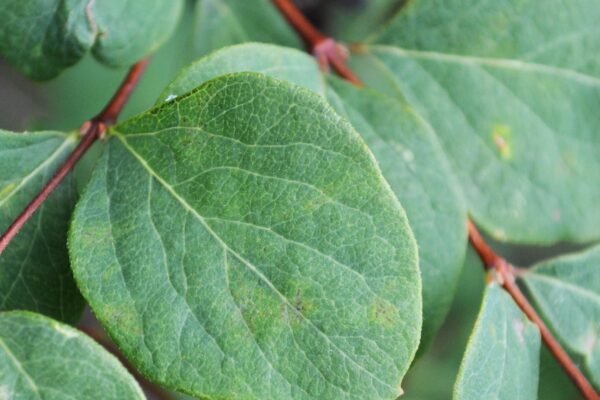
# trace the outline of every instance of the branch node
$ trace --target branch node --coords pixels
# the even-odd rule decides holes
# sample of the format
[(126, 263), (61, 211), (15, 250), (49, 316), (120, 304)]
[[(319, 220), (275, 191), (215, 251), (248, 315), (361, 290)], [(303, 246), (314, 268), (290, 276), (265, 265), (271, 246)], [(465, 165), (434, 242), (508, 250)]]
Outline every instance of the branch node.
[(346, 47), (338, 42), (334, 39), (326, 36), (315, 27), (301, 12), (291, 0), (272, 0), (275, 4), (304, 40), (307, 46), (318, 61), (322, 70), (329, 72), (331, 68), (336, 71), (341, 77), (358, 86), (363, 87), (363, 83), (347, 64), (347, 59), (350, 53)]

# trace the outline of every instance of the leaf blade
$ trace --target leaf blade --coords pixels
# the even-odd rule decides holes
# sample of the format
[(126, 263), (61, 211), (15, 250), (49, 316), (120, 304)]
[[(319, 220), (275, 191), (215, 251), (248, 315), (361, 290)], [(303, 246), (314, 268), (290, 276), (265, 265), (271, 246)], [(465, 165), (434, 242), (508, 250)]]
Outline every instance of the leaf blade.
[[(68, 221), (75, 202), (75, 192), (72, 181), (69, 177), (49, 198), (0, 257), (0, 311), (22, 309), (39, 312), (67, 322), (74, 322), (79, 318), (83, 309), (83, 301), (73, 280), (69, 266), (66, 244)], [(4, 232), (25, 207), (42, 188), (75, 146), (75, 136), (57, 132), (37, 132), (18, 134), (0, 130), (0, 188), (0, 230)]]
[(454, 388), (453, 399), (478, 399), (483, 397), (502, 399), (537, 399), (539, 373), (539, 357), (541, 338), (538, 329), (518, 308), (510, 297), (496, 284), (490, 284), (486, 289), (480, 312), (466, 350)]
[[(562, 47), (553, 48), (543, 57), (528, 58), (524, 56), (532, 47), (543, 45), (552, 36), (526, 35), (528, 26), (541, 4), (535, 1), (517, 2), (507, 0), (500, 2), (481, 2), (461, 11), (462, 4), (409, 4), (384, 31), (355, 58), (354, 64), (367, 82), (387, 93), (405, 99), (422, 113), (436, 130), (459, 178), (469, 205), (469, 211), (478, 224), (498, 240), (545, 245), (559, 241), (586, 242), (598, 238), (598, 216), (589, 200), (599, 195), (595, 193), (598, 164), (594, 154), (598, 151), (595, 133), (600, 126), (600, 120), (590, 107), (600, 96), (597, 57), (592, 49), (595, 45), (575, 35), (565, 46), (579, 50), (570, 58), (559, 51)], [(597, 12), (587, 3), (570, 4), (570, 14), (560, 23), (550, 24), (545, 18), (541, 25), (558, 37), (569, 36), (574, 28), (591, 22), (586, 18), (577, 21), (576, 15)], [(422, 35), (407, 35), (408, 27), (418, 26), (427, 32)], [(530, 151), (535, 148), (544, 148), (541, 153), (532, 158)], [(565, 110), (563, 99), (568, 99), (569, 111)], [(482, 19), (489, 20), (490, 25), (481, 24)], [(581, 65), (575, 59), (586, 60)]]
[[(198, 5), (196, 12), (197, 23), (195, 48), (198, 55), (203, 56), (223, 47), (248, 42), (260, 42), (277, 44), (297, 48), (301, 48), (301, 42), (291, 27), (269, 0), (256, 0), (252, 2), (241, 0), (202, 0)], [(264, 23), (269, 20), (269, 24)]]
[(598, 345), (600, 341), (600, 334), (595, 323), (600, 317), (600, 282), (596, 266), (600, 263), (600, 250), (596, 247), (580, 253), (549, 260), (539, 264), (523, 273), (522, 278), (549, 325), (557, 335), (560, 340), (572, 351), (583, 357), (588, 370), (594, 382), (600, 385), (600, 349)]
[[(144, 399), (144, 395), (135, 381), (115, 358), (92, 340), (73, 328), (33, 313), (12, 311), (0, 313), (0, 389), (0, 394), (9, 398), (46, 398), (50, 399), (67, 398), (95, 399), (99, 398), (116, 399)], [(97, 390), (102, 386), (102, 394)], [(85, 373), (93, 367), (91, 373)]]
[[(363, 396), (392, 398), (400, 393), (398, 385), (417, 347), (420, 323), (420, 288), (414, 243), (405, 218), (361, 139), (315, 95), (303, 89), (254, 74), (238, 74), (216, 79), (197, 89), (117, 127), (82, 202), (78, 206), (71, 236), (71, 252), (76, 277), (85, 296), (120, 346), (146, 374), (172, 388), (196, 395), (219, 398), (241, 393), (250, 398), (358, 398)], [(315, 125), (304, 119), (305, 113), (328, 116)], [(160, 277), (152, 284), (142, 277)], [(126, 206), (125, 200), (139, 207), (133, 210)], [(385, 217), (376, 211), (380, 207), (389, 213)], [(134, 237), (135, 232), (144, 237), (142, 242)], [(177, 358), (186, 353), (186, 364)], [(152, 356), (154, 346), (163, 347)]]
[(164, 90), (157, 100), (157, 104), (173, 99), (192, 90), (211, 79), (227, 74), (239, 72), (257, 72), (274, 78), (291, 82), (320, 94), (324, 93), (324, 82), (317, 65), (312, 57), (303, 52), (290, 48), (267, 44), (257, 43), (247, 43), (225, 47), (218, 50), (194, 62), (182, 70)]
[[(187, 68), (167, 87), (159, 101), (176, 97), (193, 89), (211, 78), (234, 72), (245, 71), (259, 72), (304, 86), (324, 96), (339, 114), (350, 121), (373, 152), (386, 179), (405, 208), (419, 245), (419, 262), (423, 281), (424, 311), (424, 326), (421, 338), (420, 352), (424, 350), (446, 314), (453, 295), (463, 262), (466, 245), (466, 211), (448, 162), (429, 126), (409, 107), (374, 91), (356, 89), (330, 77), (321, 84), (323, 78), (314, 59), (308, 55), (283, 47), (260, 44), (244, 44), (225, 48), (197, 61)], [(430, 241), (431, 237), (440, 239)]]

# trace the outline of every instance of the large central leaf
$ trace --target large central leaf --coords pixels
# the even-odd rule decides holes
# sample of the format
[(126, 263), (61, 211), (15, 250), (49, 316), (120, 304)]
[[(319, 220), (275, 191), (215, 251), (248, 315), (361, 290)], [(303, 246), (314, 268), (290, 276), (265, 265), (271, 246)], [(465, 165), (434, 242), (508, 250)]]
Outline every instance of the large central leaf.
[(212, 78), (229, 73), (245, 71), (259, 72), (303, 86), (325, 96), (338, 113), (349, 120), (373, 152), (387, 181), (407, 212), (407, 216), (419, 245), (419, 261), (423, 285), (423, 328), (421, 336), (421, 349), (425, 348), (442, 321), (451, 303), (466, 248), (466, 212), (450, 167), (431, 129), (415, 111), (400, 102), (371, 90), (356, 88), (332, 77), (324, 80), (313, 57), (292, 49), (269, 45), (252, 43), (227, 47), (197, 61), (182, 71), (160, 96), (160, 100), (174, 98), (191, 90)]
[(400, 382), (417, 348), (421, 323), (421, 293), (415, 243), (403, 211), (382, 176), (370, 152), (354, 130), (338, 116), (318, 96), (305, 89), (256, 74), (239, 74), (218, 78), (117, 127), (77, 209), (69, 241), (76, 278), (93, 309), (123, 350), (145, 374), (169, 387), (198, 396), (213, 398), (294, 399), (394, 399), (401, 393)]
[[(498, 239), (532, 243), (548, 243), (564, 240), (585, 242), (600, 237), (600, 209), (596, 206), (600, 193), (600, 141), (600, 115), (597, 111), (600, 100), (600, 58), (597, 22), (600, 17), (600, 8), (595, 0), (574, 2), (527, 0), (477, 1), (437, 0), (425, 2), (409, 2), (390, 25), (370, 44), (364, 46), (362, 55), (354, 58), (355, 66), (368, 84), (388, 93), (405, 98), (422, 113), (436, 131), (459, 176), (472, 216), (481, 226)], [(543, 15), (550, 9), (560, 10), (560, 18), (547, 18)]]

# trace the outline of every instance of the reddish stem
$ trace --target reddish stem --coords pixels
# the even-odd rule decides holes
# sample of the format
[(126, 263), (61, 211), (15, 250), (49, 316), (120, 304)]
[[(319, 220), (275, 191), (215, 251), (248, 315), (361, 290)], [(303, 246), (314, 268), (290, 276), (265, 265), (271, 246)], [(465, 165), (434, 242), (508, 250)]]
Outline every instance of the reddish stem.
[(501, 261), (501, 257), (497, 255), (494, 251), (485, 241), (475, 225), (470, 218), (467, 222), (469, 240), (472, 245), (479, 255), (483, 262), (485, 268), (490, 269), (494, 268)]
[(113, 125), (116, 121), (130, 97), (139, 82), (151, 59), (147, 58), (137, 63), (131, 68), (115, 94), (99, 115), (96, 118), (108, 126)]
[(104, 134), (106, 127), (114, 124), (141, 77), (150, 60), (145, 59), (133, 66), (113, 97), (100, 114), (85, 124), (83, 137), (77, 147), (70, 155), (62, 166), (53, 177), (10, 226), (0, 238), (0, 255), (2, 254), (11, 241), (15, 238), (26, 223), (30, 219), (46, 200), (65, 178), (71, 172), (82, 157), (96, 141), (100, 137)]
[(129, 361), (118, 349), (116, 345), (101, 331), (87, 326), (79, 326), (78, 329), (85, 333), (93, 339), (99, 344), (116, 357), (135, 378), (138, 383), (148, 392), (155, 396), (157, 399), (166, 400), (170, 400), (172, 397), (169, 392), (145, 378)]
[(320, 64), (323, 69), (327, 71), (331, 67), (343, 78), (358, 86), (364, 86), (364, 84), (350, 68), (347, 64), (347, 49), (332, 38), (326, 36), (315, 27), (311, 23), (294, 4), (292, 0), (272, 0), (275, 4), (304, 40), (309, 48)]
[(504, 289), (508, 292), (515, 302), (523, 312), (538, 328), (541, 334), (543, 341), (587, 400), (600, 400), (600, 397), (591, 384), (550, 331), (547, 326), (516, 283), (516, 275), (515, 268), (503, 258), (494, 252), (494, 251), (485, 241), (473, 222), (468, 220), (469, 238), (472, 245), (479, 255), (483, 262), (486, 269), (493, 270), (498, 274)]

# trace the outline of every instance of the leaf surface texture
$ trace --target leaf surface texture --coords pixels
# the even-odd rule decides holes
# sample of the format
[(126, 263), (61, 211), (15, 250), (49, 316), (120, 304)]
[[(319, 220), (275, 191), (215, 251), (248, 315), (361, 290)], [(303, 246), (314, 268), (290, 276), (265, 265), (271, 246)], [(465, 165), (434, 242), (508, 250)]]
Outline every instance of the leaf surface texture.
[(494, 282), (487, 287), (480, 313), (465, 352), (454, 389), (454, 400), (488, 399), (509, 400), (537, 400), (540, 348), (541, 338), (537, 327), (527, 319), (507, 293)]
[(306, 399), (311, 398), (345, 399), (394, 399), (401, 393), (400, 382), (417, 349), (421, 325), (421, 294), (416, 245), (405, 215), (363, 141), (347, 122), (338, 117), (320, 97), (305, 89), (256, 74), (243, 73), (217, 78), (193, 91), (116, 127), (74, 217), (70, 238), (71, 255), (78, 284), (97, 315), (126, 354), (146, 375), (170, 388), (206, 398)]
[(97, 399), (124, 400), (141, 400), (146, 399), (137, 383), (116, 358), (84, 334), (71, 327), (32, 312), (0, 312), (0, 399), (34, 399), (57, 400), (70, 399), (93, 400)]

